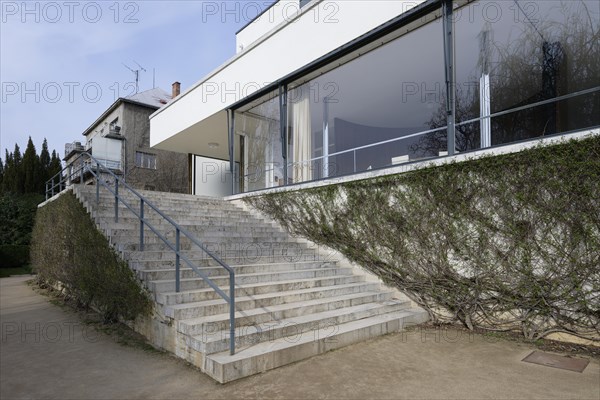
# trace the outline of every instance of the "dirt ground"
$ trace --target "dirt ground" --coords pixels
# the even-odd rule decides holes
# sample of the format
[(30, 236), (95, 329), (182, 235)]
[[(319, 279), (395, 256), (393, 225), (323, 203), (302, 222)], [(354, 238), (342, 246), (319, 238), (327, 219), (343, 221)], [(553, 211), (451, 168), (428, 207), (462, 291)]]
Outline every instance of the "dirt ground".
[(0, 278), (0, 319), (2, 330), (0, 353), (0, 399), (217, 399), (250, 398), (273, 399), (477, 399), (600, 399), (600, 362), (593, 358), (583, 373), (579, 373), (527, 363), (520, 361), (535, 349), (528, 345), (454, 330), (418, 330), (392, 335), (348, 347), (222, 386), (187, 364), (167, 354), (119, 344), (111, 337), (83, 323), (77, 314), (54, 305), (45, 297), (36, 293), (25, 283), (28, 277)]

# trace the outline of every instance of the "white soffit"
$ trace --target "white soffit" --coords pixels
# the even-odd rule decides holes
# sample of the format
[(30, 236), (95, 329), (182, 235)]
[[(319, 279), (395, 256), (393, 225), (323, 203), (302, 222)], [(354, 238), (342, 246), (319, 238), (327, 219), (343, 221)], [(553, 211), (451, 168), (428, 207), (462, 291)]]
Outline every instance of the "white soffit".
[[(174, 140), (173, 136), (186, 132), (195, 125), (277, 80), (342, 46), (360, 36), (424, 2), (426, 0), (372, 0), (368, 2), (360, 1), (344, 1), (340, 2), (322, 1), (304, 9), (296, 18), (276, 28), (253, 46), (248, 48), (157, 112), (151, 116), (151, 146), (161, 148), (170, 147), (173, 151), (189, 152), (182, 141)], [(208, 129), (202, 124), (195, 129), (196, 134), (209, 135)], [(365, 12), (365, 3), (368, 3), (368, 10)], [(332, 3), (337, 7), (332, 10)], [(182, 147), (173, 143), (181, 143)], [(171, 144), (162, 144), (167, 141)], [(226, 119), (224, 128), (226, 132)]]

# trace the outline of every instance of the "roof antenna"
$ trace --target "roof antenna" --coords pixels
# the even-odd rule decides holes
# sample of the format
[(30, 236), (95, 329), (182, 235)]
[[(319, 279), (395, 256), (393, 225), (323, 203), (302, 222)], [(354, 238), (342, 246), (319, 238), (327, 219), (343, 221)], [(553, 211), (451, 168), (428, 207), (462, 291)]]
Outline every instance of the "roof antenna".
[(136, 91), (136, 95), (139, 91), (139, 86), (140, 72), (142, 71), (147, 73), (146, 69), (134, 60), (134, 63), (140, 68), (135, 70), (123, 63), (121, 63), (135, 75)]

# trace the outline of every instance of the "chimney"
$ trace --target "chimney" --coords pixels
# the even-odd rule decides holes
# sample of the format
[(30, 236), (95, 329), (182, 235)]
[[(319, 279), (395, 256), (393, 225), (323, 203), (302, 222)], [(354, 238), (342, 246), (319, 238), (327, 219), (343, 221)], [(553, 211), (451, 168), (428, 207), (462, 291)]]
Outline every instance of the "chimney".
[(180, 88), (181, 84), (180, 82), (176, 82), (172, 84), (172, 99), (174, 99), (178, 96), (180, 95)]

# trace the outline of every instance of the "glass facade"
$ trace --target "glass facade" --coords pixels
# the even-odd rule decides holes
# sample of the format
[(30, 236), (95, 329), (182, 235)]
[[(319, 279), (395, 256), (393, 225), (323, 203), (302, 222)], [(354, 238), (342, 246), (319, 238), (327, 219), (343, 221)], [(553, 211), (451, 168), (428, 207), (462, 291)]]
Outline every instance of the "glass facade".
[(239, 190), (243, 192), (270, 188), (284, 184), (284, 164), (282, 151), (283, 147), (280, 124), (280, 115), (279, 98), (276, 93), (270, 93), (259, 100), (246, 107), (236, 110), (234, 114), (234, 132), (235, 144), (234, 151), (236, 164), (239, 164), (238, 173)]
[[(444, 28), (439, 11), (399, 29), (376, 45), (370, 44), (298, 80), (285, 83), (285, 99), (279, 99), (279, 92), (272, 92), (234, 112), (234, 162), (240, 165), (238, 175), (239, 191), (244, 192), (350, 174), (443, 155), (448, 151), (448, 122), (444, 48)], [(462, 152), (600, 125), (600, 10), (597, 2), (589, 0), (508, 2), (482, 0), (454, 6), (453, 22), (455, 75), (455, 151)]]
[[(600, 124), (600, 100), (598, 91), (522, 109), (526, 106), (574, 94), (583, 90), (597, 88), (600, 84), (600, 71), (599, 2), (586, 0), (554, 1), (500, 2), (488, 0), (481, 0), (457, 9), (455, 13), (457, 89), (456, 93), (457, 121), (456, 134), (457, 150), (464, 151), (590, 127)], [(471, 123), (468, 120), (499, 113), (483, 122)]]
[[(423, 156), (417, 147), (418, 137), (401, 138), (429, 129), (432, 120), (444, 103), (445, 93), (444, 63), (442, 38), (442, 25), (439, 20), (419, 28), (299, 86), (292, 84), (288, 96), (288, 129), (289, 133), (288, 160), (290, 164), (289, 174), (294, 183), (348, 174), (392, 165), (396, 161), (406, 158), (415, 159)], [(421, 48), (420, 57), (411, 57), (416, 42)]]

